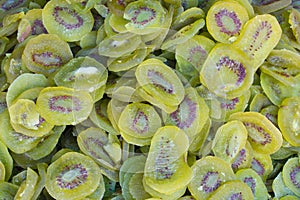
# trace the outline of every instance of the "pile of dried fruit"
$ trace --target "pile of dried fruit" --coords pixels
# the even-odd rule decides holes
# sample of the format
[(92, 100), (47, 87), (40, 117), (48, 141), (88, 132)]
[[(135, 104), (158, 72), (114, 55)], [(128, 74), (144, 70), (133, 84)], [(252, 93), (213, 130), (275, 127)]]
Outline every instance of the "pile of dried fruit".
[(49, 199), (68, 200), (77, 199), (150, 200), (201, 199), (263, 200), (269, 199), (286, 200), (300, 199), (300, 80), (300, 1), (282, 0), (277, 1), (239, 0), (36, 0), (0, 0), (0, 170), (0, 199), (20, 199), (24, 200)]

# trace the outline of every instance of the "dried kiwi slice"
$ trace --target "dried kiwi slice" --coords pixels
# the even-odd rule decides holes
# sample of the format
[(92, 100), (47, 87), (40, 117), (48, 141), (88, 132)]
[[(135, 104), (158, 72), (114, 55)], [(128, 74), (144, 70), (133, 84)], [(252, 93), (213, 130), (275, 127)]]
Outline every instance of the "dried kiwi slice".
[(35, 191), (39, 176), (38, 175), (35, 171), (30, 168), (27, 168), (27, 171), (26, 178), (22, 183), (19, 188), (16, 194), (14, 199), (17, 200), (24, 200), (31, 199), (34, 194), (34, 190)]
[(141, 0), (138, 1), (132, 2), (127, 5), (124, 11), (124, 13), (123, 17), (130, 21), (125, 26), (128, 31), (136, 34), (140, 34), (142, 35), (156, 32), (160, 30), (160, 26), (164, 23), (166, 11), (163, 7), (159, 1)]
[(213, 193), (215, 191), (224, 183), (231, 180), (235, 180), (236, 178), (229, 164), (220, 158), (211, 156), (207, 156), (202, 158), (195, 163), (192, 167), (193, 172), (194, 176), (190, 183), (188, 187), (193, 197), (199, 200), (204, 200), (209, 198)]
[(272, 185), (272, 189), (275, 195), (275, 198), (279, 198), (287, 195), (294, 195), (294, 194), (286, 185), (283, 179), (283, 177), (282, 172), (279, 172), (275, 179), (273, 181)]
[(0, 196), (2, 199), (13, 200), (14, 200), (14, 198), (18, 190), (18, 186), (8, 182), (0, 181)]
[(192, 171), (185, 161), (184, 156), (187, 152), (189, 143), (188, 138), (184, 132), (180, 129), (175, 126), (165, 126), (158, 129), (152, 139), (148, 156), (146, 162), (145, 166), (144, 183), (154, 190), (160, 193), (167, 194), (171, 194), (186, 187), (192, 178)]
[(177, 16), (176, 17), (172, 23), (172, 24), (171, 28), (177, 30), (189, 24), (194, 22), (194, 21), (199, 19), (204, 18), (205, 14), (203, 10), (201, 8), (197, 7), (192, 7), (188, 9), (187, 9), (181, 13)]
[(297, 157), (293, 158), (290, 158), (285, 164), (282, 171), (283, 180), (286, 186), (293, 192), (298, 196), (300, 196), (299, 184), (299, 180), (298, 178), (300, 170), (299, 158)]
[(43, 9), (42, 16), (44, 25), (50, 34), (56, 34), (64, 40), (69, 42), (76, 41), (80, 40), (81, 38), (92, 30), (94, 22), (93, 16), (90, 10), (83, 10), (71, 4), (64, 0), (52, 0), (47, 3)]
[(47, 168), (46, 184), (45, 186), (48, 192), (53, 198), (57, 199), (66, 200), (77, 199), (85, 197), (93, 193), (97, 188), (99, 181), (101, 176), (99, 166), (90, 158), (82, 154), (75, 152), (70, 152), (63, 155), (58, 159), (49, 165), (48, 170)]
[(300, 12), (296, 9), (291, 9), (291, 11), (289, 17), (289, 23), (291, 26), (292, 31), (295, 38), (298, 43), (299, 43), (300, 39), (300, 31), (299, 26), (300, 16)]
[(208, 11), (206, 18), (207, 30), (211, 34), (213, 38), (219, 42), (226, 43), (231, 43), (232, 37), (238, 37), (244, 25), (249, 19), (248, 14), (246, 10), (242, 5), (235, 1), (231, 0), (221, 0), (213, 4)]
[(247, 56), (251, 59), (252, 63), (252, 67), (256, 70), (264, 61), (275, 46), (276, 46), (280, 39), (282, 31), (280, 26), (276, 18), (268, 13), (263, 15), (258, 15), (249, 20), (244, 26), (240, 35), (237, 39), (233, 44), (235, 47), (240, 49), (247, 54)]
[(300, 123), (299, 118), (300, 118), (299, 114), (300, 110), (300, 97), (291, 97), (283, 100), (278, 111), (278, 125), (280, 129), (285, 140), (286, 140), (293, 146), (299, 146), (300, 144), (299, 136), (298, 136), (300, 132)]
[(265, 154), (259, 153), (254, 151), (253, 160), (252, 158), (251, 164), (251, 168), (264, 180), (262, 181), (266, 181), (267, 178), (273, 170), (272, 160), (270, 156), (270, 154)]
[(200, 73), (200, 79), (201, 83), (209, 89), (213, 93), (220, 97), (228, 99), (232, 99), (240, 96), (250, 89), (254, 76), (253, 65), (244, 53), (238, 49), (228, 45), (224, 44), (218, 44), (213, 48), (205, 62)]
[(12, 173), (13, 167), (13, 161), (11, 156), (7, 148), (3, 142), (1, 140), (0, 143), (0, 160), (4, 166), (5, 170), (5, 179), (6, 181), (9, 180), (10, 177)]
[(47, 87), (42, 90), (39, 95), (36, 102), (38, 110), (42, 117), (47, 121), (52, 124), (57, 125), (75, 125), (87, 119), (92, 109), (93, 100), (89, 93), (84, 91), (76, 91), (72, 88), (60, 87)]
[(247, 140), (246, 146), (241, 149), (235, 159), (232, 163), (231, 166), (234, 171), (237, 171), (239, 169), (249, 168), (251, 167), (251, 163), (253, 159), (253, 150), (249, 142)]
[(135, 75), (137, 80), (139, 84), (147, 93), (155, 98), (159, 101), (172, 106), (176, 106), (183, 100), (184, 96), (184, 89), (182, 84), (180, 80), (174, 71), (168, 66), (161, 61), (155, 58), (151, 58), (146, 60), (140, 64), (136, 70)]
[(270, 154), (276, 152), (281, 146), (283, 141), (281, 132), (276, 128), (274, 124), (268, 120), (265, 116), (259, 113), (255, 112), (246, 112), (242, 113), (235, 113), (230, 116), (230, 120), (239, 120), (243, 122), (248, 132), (248, 139), (251, 145), (255, 151), (263, 153)]
[(250, 169), (242, 169), (236, 172), (236, 176), (238, 180), (242, 181), (247, 184), (250, 188), (253, 194), (255, 199), (263, 200), (267, 200), (269, 196), (268, 191), (263, 181), (259, 175), (253, 170), (249, 168)]
[(235, 120), (233, 121), (227, 122), (227, 123), (218, 128), (212, 144), (212, 150), (214, 153), (214, 155), (230, 163), (232, 163), (233, 162), (235, 158), (246, 144), (248, 133), (246, 128), (242, 122)]
[(30, 71), (43, 74), (47, 76), (57, 71), (62, 65), (66, 63), (71, 59), (72, 59), (73, 55), (69, 46), (67, 42), (63, 41), (61, 38), (54, 34), (41, 34), (29, 40), (23, 52), (22, 61)]

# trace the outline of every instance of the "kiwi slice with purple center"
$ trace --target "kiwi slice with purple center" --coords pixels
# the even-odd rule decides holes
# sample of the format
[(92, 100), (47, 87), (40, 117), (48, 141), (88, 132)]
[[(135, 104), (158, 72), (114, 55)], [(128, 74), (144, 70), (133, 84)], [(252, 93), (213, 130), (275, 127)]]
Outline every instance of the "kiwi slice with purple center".
[(273, 181), (272, 185), (272, 189), (274, 193), (275, 198), (280, 198), (287, 195), (294, 195), (294, 192), (289, 189), (285, 183), (283, 179), (283, 175), (280, 171)]
[(253, 158), (251, 162), (251, 168), (264, 180), (262, 181), (266, 181), (267, 177), (270, 175), (273, 170), (272, 160), (270, 156), (270, 154), (264, 154), (256, 152), (255, 152), (253, 156)]
[(283, 168), (282, 172), (283, 180), (286, 186), (293, 192), (298, 196), (300, 195), (299, 189), (300, 187), (299, 180), (298, 176), (299, 177), (300, 168), (299, 159), (298, 157), (296, 157), (288, 159)]
[(93, 15), (90, 10), (83, 10), (71, 4), (64, 0), (52, 0), (47, 3), (43, 9), (42, 15), (43, 23), (47, 30), (51, 34), (56, 34), (62, 39), (69, 42), (78, 41), (85, 35), (91, 31), (93, 27), (94, 21)]
[(249, 168), (251, 167), (251, 163), (253, 159), (253, 150), (249, 142), (247, 140), (246, 146), (241, 149), (235, 158), (231, 165), (232, 169), (235, 171), (237, 171), (239, 169)]

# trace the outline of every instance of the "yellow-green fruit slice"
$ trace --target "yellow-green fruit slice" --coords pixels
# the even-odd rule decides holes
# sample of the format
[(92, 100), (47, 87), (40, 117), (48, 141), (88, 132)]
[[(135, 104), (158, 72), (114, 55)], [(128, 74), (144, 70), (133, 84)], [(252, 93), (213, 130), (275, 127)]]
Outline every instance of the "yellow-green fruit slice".
[(201, 83), (209, 89), (213, 93), (220, 97), (228, 99), (232, 99), (240, 96), (250, 89), (250, 87), (253, 81), (254, 73), (251, 61), (247, 57), (245, 53), (240, 50), (229, 45), (223, 44), (218, 44), (212, 49), (203, 65), (202, 69), (200, 73), (200, 79)]
[(146, 60), (140, 64), (136, 70), (135, 75), (138, 82), (141, 87), (149, 94), (155, 98), (159, 101), (164, 103), (168, 105), (176, 106), (183, 100), (184, 96), (184, 89), (182, 84), (180, 80), (174, 71), (168, 66), (161, 61), (155, 58), (150, 59)]
[(22, 61), (30, 71), (37, 73), (46, 75), (47, 76), (57, 71), (61, 66), (69, 61), (73, 56), (70, 48), (67, 42), (63, 41), (61, 38), (54, 34), (42, 34), (30, 39), (26, 45), (22, 55)]
[(13, 200), (14, 200), (14, 198), (17, 192), (18, 188), (18, 186), (8, 182), (0, 181), (0, 196), (2, 199)]
[(235, 159), (232, 163), (231, 166), (234, 171), (237, 171), (239, 169), (249, 168), (251, 167), (251, 163), (253, 159), (253, 150), (249, 142), (247, 140), (246, 146), (241, 149)]
[(212, 121), (209, 117), (208, 119), (199, 133), (196, 134), (192, 140), (191, 142), (190, 140), (189, 152), (196, 154), (197, 154), (199, 150), (200, 152), (208, 136), (212, 122)]
[(293, 192), (298, 196), (300, 196), (299, 176), (300, 170), (299, 158), (295, 157), (296, 158), (290, 158), (285, 164), (282, 171), (283, 180), (286, 186)]
[(52, 0), (47, 3), (43, 9), (42, 16), (44, 25), (50, 34), (56, 34), (62, 39), (69, 42), (76, 41), (80, 40), (81, 38), (92, 30), (94, 22), (93, 16), (90, 10), (83, 10), (71, 4), (64, 0)]
[(58, 159), (49, 165), (47, 171), (46, 188), (48, 192), (53, 198), (57, 199), (66, 200), (77, 199), (85, 197), (93, 193), (97, 188), (99, 181), (101, 176), (99, 166), (90, 158), (82, 154), (75, 152), (70, 152), (63, 155)]
[(41, 194), (41, 193), (45, 186), (46, 180), (46, 173), (48, 165), (45, 163), (41, 163), (37, 164), (37, 165), (39, 177), (38, 181), (36, 185), (34, 193), (32, 197), (32, 200), (34, 200), (38, 199), (38, 198)]
[(35, 191), (39, 176), (38, 175), (35, 171), (30, 168), (27, 168), (27, 171), (26, 178), (22, 183), (19, 188), (14, 199), (17, 200), (24, 200), (31, 199), (34, 194), (34, 190)]
[(210, 196), (209, 200), (224, 200), (229, 199), (250, 200), (254, 200), (254, 197), (250, 188), (247, 184), (246, 184), (241, 181), (228, 181), (222, 185)]
[(280, 26), (276, 18), (268, 13), (263, 15), (258, 15), (249, 20), (244, 26), (240, 35), (237, 39), (233, 44), (236, 48), (238, 48), (244, 52), (252, 62), (252, 67), (256, 70), (264, 61), (275, 46), (276, 46), (280, 39), (282, 31)]
[(285, 140), (286, 140), (293, 146), (300, 146), (300, 136), (299, 138), (300, 131), (300, 97), (291, 97), (283, 100), (283, 101), (279, 108), (278, 113), (278, 125), (280, 129)]
[(228, 122), (220, 127), (217, 131), (212, 144), (212, 150), (214, 153), (214, 155), (230, 163), (232, 163), (238, 154), (246, 144), (248, 133), (246, 128), (242, 122), (235, 120), (233, 121)]
[(40, 93), (36, 103), (38, 108), (39, 112), (44, 119), (50, 123), (56, 125), (75, 125), (87, 119), (92, 109), (93, 100), (89, 93), (84, 91), (76, 91), (72, 88), (60, 87), (48, 87), (43, 89)]
[(190, 24), (199, 19), (204, 18), (205, 14), (203, 10), (201, 8), (197, 7), (192, 7), (188, 9), (187, 9), (181, 13), (177, 16), (176, 17), (173, 22), (171, 28), (177, 30), (189, 24)]
[(167, 194), (171, 194), (186, 187), (192, 178), (192, 170), (185, 161), (184, 156), (187, 152), (189, 143), (188, 138), (184, 132), (180, 129), (175, 126), (165, 126), (158, 129), (152, 139), (148, 156), (146, 162), (145, 166), (144, 183), (153, 189), (161, 193)]
[(226, 43), (231, 43), (232, 37), (238, 37), (244, 25), (249, 19), (248, 14), (246, 10), (242, 5), (235, 1), (231, 0), (222, 0), (218, 1), (211, 6), (207, 14), (206, 18), (207, 28), (208, 32), (212, 35), (213, 38), (219, 42)]
[(275, 179), (273, 181), (272, 185), (272, 189), (274, 193), (275, 198), (280, 198), (287, 195), (294, 195), (294, 193), (288, 188), (283, 179), (283, 177), (282, 172), (279, 172)]
[(5, 167), (3, 163), (2, 162), (1, 160), (0, 162), (0, 181), (4, 181), (5, 179)]
[(251, 162), (251, 168), (264, 180), (262, 181), (266, 181), (267, 178), (273, 170), (272, 160), (270, 156), (270, 154), (264, 154), (256, 152), (254, 152), (253, 158)]
[(129, 190), (130, 193), (133, 198), (137, 200), (142, 200), (151, 197), (145, 190), (143, 186), (142, 179), (143, 181), (143, 174), (141, 174), (135, 173), (131, 178), (128, 184)]
[(203, 200), (207, 199), (224, 183), (228, 181), (236, 179), (235, 175), (231, 168), (230, 164), (220, 158), (211, 156), (207, 156), (202, 158), (195, 163), (192, 167), (193, 173), (193, 178), (189, 184), (188, 188), (194, 198), (199, 200)]
[(5, 179), (6, 181), (9, 180), (10, 177), (12, 173), (13, 165), (13, 161), (11, 156), (7, 148), (3, 142), (1, 140), (0, 143), (0, 160), (4, 166), (5, 168)]
[(300, 29), (299, 25), (300, 17), (300, 12), (296, 9), (292, 9), (289, 16), (289, 21), (288, 21), (291, 26), (291, 28), (293, 32), (293, 34), (297, 42), (299, 43), (300, 39)]
[(271, 154), (277, 151), (281, 146), (283, 141), (281, 132), (276, 128), (274, 124), (270, 121), (263, 115), (259, 113), (255, 112), (246, 112), (242, 113), (235, 113), (231, 115), (229, 119), (232, 120), (240, 120), (245, 126), (248, 132), (248, 139), (250, 143), (254, 150), (258, 152), (267, 154)]
[(263, 94), (261, 93), (257, 93), (252, 99), (252, 100), (249, 106), (249, 110), (253, 112), (260, 112), (263, 108), (267, 106), (272, 105), (272, 104), (268, 98)]

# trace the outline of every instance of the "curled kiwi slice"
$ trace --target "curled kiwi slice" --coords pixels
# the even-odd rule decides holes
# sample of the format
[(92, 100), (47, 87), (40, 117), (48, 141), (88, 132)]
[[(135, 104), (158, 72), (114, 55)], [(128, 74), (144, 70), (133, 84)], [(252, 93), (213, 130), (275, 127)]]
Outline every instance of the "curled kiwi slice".
[(280, 129), (285, 140), (287, 140), (291, 145), (295, 146), (299, 146), (300, 144), (299, 136), (300, 130), (300, 97), (289, 97), (291, 98), (286, 98), (282, 103), (278, 111), (278, 125)]
[(272, 189), (274, 193), (276, 198), (280, 198), (287, 195), (294, 195), (293, 191), (290, 190), (285, 183), (283, 179), (283, 177), (282, 172), (279, 172), (275, 179), (273, 181), (272, 185)]
[(150, 58), (141, 63), (136, 70), (135, 75), (137, 80), (139, 84), (147, 93), (155, 98), (159, 101), (171, 106), (176, 106), (183, 100), (184, 96), (184, 89), (182, 84), (180, 80), (174, 71), (168, 66), (161, 61), (155, 58)]
[(63, 41), (61, 38), (54, 34), (42, 34), (30, 39), (26, 45), (22, 57), (22, 61), (30, 71), (47, 75), (47, 76), (57, 71), (61, 66), (69, 61), (73, 56), (70, 48), (67, 42)]
[(299, 26), (300, 16), (300, 12), (296, 9), (291, 9), (291, 11), (289, 17), (289, 23), (291, 26), (292, 31), (295, 38), (298, 43), (299, 43), (300, 39), (300, 31)]
[(203, 85), (207, 87), (210, 91), (223, 98), (232, 99), (240, 96), (250, 89), (250, 87), (253, 81), (254, 73), (251, 61), (247, 57), (245, 53), (231, 46), (224, 44), (218, 44), (213, 48), (205, 62), (200, 73), (200, 80)]
[(164, 23), (166, 11), (165, 10), (159, 1), (141, 0), (137, 1), (135, 1), (128, 4), (125, 9), (123, 17), (129, 21), (125, 26), (127, 30), (136, 34), (142, 34), (142, 35), (146, 34), (153, 33), (160, 30), (160, 26)]
[(6, 180), (7, 181), (10, 177), (12, 173), (13, 165), (13, 161), (11, 156), (7, 148), (3, 142), (1, 140), (0, 142), (0, 160), (3, 165), (4, 165), (5, 173), (4, 180)]
[(145, 166), (144, 183), (154, 190), (166, 194), (171, 194), (177, 191), (185, 188), (192, 179), (192, 170), (185, 161), (184, 157), (188, 149), (189, 142), (185, 132), (175, 126), (165, 126), (158, 129), (151, 141), (149, 152), (146, 162)]
[(62, 200), (67, 199), (71, 200), (85, 197), (93, 193), (97, 188), (99, 181), (101, 176), (99, 166), (90, 158), (82, 154), (75, 152), (70, 152), (63, 155), (57, 160), (50, 164), (47, 170), (46, 180), (46, 184), (45, 186), (48, 192), (53, 198)]
[(246, 10), (242, 5), (235, 1), (231, 0), (222, 0), (218, 1), (212, 5), (209, 10), (206, 17), (207, 29), (208, 31), (213, 37), (216, 40), (223, 43), (231, 43), (232, 37), (237, 37), (240, 33), (244, 24), (250, 19)]
[(265, 181), (270, 174), (273, 170), (272, 160), (270, 156), (270, 154), (265, 154), (259, 153), (254, 151), (253, 158), (251, 162), (251, 168)]
[(76, 41), (80, 40), (83, 36), (91, 31), (93, 27), (94, 21), (93, 15), (90, 10), (84, 10), (72, 5), (73, 4), (68, 4), (68, 2), (64, 0), (52, 0), (47, 3), (43, 9), (42, 16), (44, 25), (49, 33), (53, 34), (57, 34), (62, 39), (69, 42)]
[(199, 19), (204, 18), (205, 14), (203, 10), (201, 8), (197, 7), (192, 7), (184, 11), (177, 16), (176, 17), (172, 23), (172, 24), (171, 28), (177, 30)]
[(92, 109), (93, 100), (89, 93), (84, 91), (76, 91), (72, 88), (60, 87), (47, 87), (42, 90), (38, 96), (36, 104), (39, 112), (44, 119), (50, 123), (56, 125), (71, 125), (69, 124), (75, 125), (87, 119)]
[(250, 169), (242, 169), (236, 172), (237, 179), (244, 182), (245, 183), (249, 186), (253, 194), (255, 199), (267, 200), (269, 196), (268, 191), (263, 181), (259, 175), (253, 170), (249, 168)]
[(31, 199), (34, 194), (39, 177), (37, 173), (33, 170), (31, 168), (27, 168), (26, 179), (23, 181), (18, 190), (15, 197), (16, 200), (24, 200)]
[(249, 168), (251, 167), (251, 163), (253, 159), (253, 150), (249, 142), (247, 140), (246, 146), (241, 149), (235, 158), (236, 159), (232, 162), (231, 166), (234, 171), (237, 171), (239, 169)]
[(260, 112), (263, 108), (267, 106), (272, 105), (272, 104), (268, 98), (263, 94), (261, 93), (257, 93), (252, 99), (252, 100), (249, 106), (249, 110), (253, 112)]
[(240, 113), (242, 112), (238, 113), (235, 113), (230, 116), (230, 120), (238, 120), (242, 121), (246, 128), (248, 132), (248, 139), (251, 145), (255, 151), (263, 153), (270, 154), (276, 152), (280, 147), (283, 141), (281, 132), (276, 128), (274, 124), (268, 120), (265, 116), (259, 113), (255, 112), (248, 112)]
[(212, 122), (212, 121), (209, 117), (208, 119), (199, 133), (198, 132), (190, 142), (189, 151), (190, 152), (194, 154), (198, 154), (200, 150), (200, 153), (206, 140), (208, 136)]
[(240, 49), (247, 54), (247, 56), (251, 59), (253, 68), (256, 69), (261, 65), (275, 46), (276, 46), (280, 39), (282, 31), (280, 26), (276, 18), (268, 13), (263, 15), (258, 15), (249, 20), (244, 26), (241, 32), (239, 37), (237, 39), (233, 44), (236, 47)]
[(2, 181), (0, 181), (0, 196), (2, 199), (13, 200), (14, 200), (14, 198), (18, 190), (18, 186), (8, 182)]
[(212, 151), (214, 152), (215, 156), (219, 157), (228, 162), (231, 163), (233, 162), (235, 158), (243, 147), (245, 147), (247, 139), (248, 133), (246, 128), (242, 122), (235, 120), (233, 121), (227, 122), (227, 123), (218, 128), (212, 144)]
[(283, 180), (286, 186), (293, 192), (298, 196), (300, 196), (299, 184), (299, 180), (298, 178), (300, 170), (299, 157), (289, 158), (288, 160), (285, 164), (282, 171)]
[(230, 164), (220, 158), (212, 156), (208, 156), (202, 158), (195, 163), (192, 167), (193, 173), (194, 174), (193, 178), (189, 184), (188, 188), (194, 198), (201, 200), (207, 199), (224, 183), (228, 181), (236, 179), (233, 171), (232, 170)]

